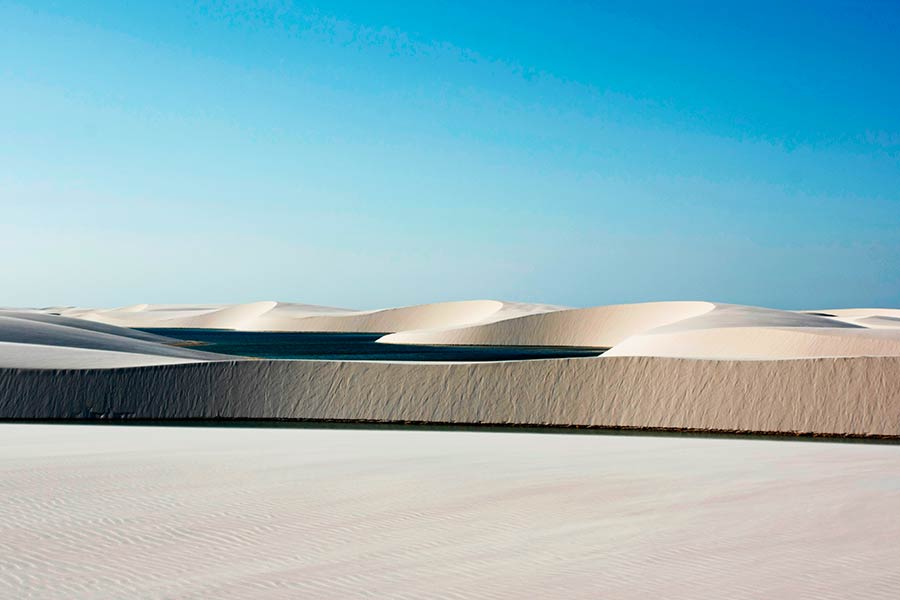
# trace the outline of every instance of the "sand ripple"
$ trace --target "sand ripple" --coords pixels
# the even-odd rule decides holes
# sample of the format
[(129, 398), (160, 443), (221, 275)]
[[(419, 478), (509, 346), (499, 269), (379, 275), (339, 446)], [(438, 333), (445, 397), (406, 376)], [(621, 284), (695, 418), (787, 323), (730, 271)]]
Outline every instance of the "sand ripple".
[(0, 427), (0, 597), (19, 598), (299, 598), (512, 598), (535, 597), (601, 598), (848, 598), (896, 598), (900, 593), (900, 484), (900, 446), (674, 438), (347, 430), (221, 429), (4, 425)]

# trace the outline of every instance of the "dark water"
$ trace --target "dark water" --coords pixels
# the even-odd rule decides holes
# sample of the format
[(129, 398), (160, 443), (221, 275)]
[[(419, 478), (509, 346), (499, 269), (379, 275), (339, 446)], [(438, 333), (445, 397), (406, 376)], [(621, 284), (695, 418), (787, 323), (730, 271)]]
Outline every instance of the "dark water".
[(197, 349), (212, 352), (251, 357), (278, 359), (382, 360), (399, 361), (497, 361), (596, 356), (601, 355), (604, 349), (594, 348), (526, 347), (510, 346), (432, 346), (380, 344), (375, 341), (384, 334), (341, 333), (245, 332), (226, 330), (194, 329), (167, 329), (155, 328), (142, 330), (181, 340), (203, 342)]

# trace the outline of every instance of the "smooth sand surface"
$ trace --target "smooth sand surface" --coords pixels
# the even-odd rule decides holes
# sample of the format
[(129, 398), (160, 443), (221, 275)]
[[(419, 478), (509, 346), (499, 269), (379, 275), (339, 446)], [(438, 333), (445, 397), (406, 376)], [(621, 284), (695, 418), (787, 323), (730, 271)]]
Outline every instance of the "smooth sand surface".
[(0, 425), (0, 598), (595, 598), (620, 599), (897, 598), (900, 594), (900, 446), (680, 438), (417, 431), (173, 428)]

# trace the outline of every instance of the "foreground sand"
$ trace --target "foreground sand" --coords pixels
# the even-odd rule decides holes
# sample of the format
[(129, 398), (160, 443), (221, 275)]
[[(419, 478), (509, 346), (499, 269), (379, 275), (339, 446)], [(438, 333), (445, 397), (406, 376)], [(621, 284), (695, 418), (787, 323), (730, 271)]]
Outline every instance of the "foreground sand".
[(895, 598), (900, 596), (900, 446), (719, 439), (417, 431), (171, 428), (0, 425), (0, 597), (81, 598), (211, 598), (684, 598)]

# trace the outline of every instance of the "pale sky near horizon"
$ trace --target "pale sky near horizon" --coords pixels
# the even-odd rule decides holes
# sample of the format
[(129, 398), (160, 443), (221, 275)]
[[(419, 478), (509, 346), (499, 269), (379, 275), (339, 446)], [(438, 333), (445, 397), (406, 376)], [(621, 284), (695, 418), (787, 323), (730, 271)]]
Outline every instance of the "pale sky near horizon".
[(453, 3), (368, 1), (143, 3), (0, 1), (0, 306), (236, 302), (269, 299), (362, 308), (488, 297), (579, 306), (653, 300), (700, 299), (787, 308), (900, 305), (900, 2), (589, 2)]

